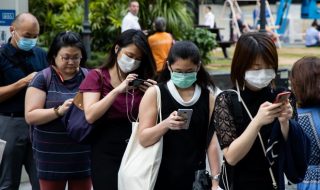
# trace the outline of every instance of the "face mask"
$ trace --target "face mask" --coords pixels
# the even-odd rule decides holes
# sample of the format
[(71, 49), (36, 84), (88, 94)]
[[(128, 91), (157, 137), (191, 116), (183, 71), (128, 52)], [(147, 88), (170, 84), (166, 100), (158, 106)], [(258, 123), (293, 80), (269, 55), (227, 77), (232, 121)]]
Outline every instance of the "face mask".
[[(35, 46), (37, 42), (37, 38), (28, 38), (20, 37), (19, 41), (16, 40), (16, 37), (15, 39), (17, 44), (18, 48), (25, 51), (29, 51), (30, 50), (34, 47), (35, 47)], [(15, 34), (17, 34), (18, 35), (16, 31)]]
[(245, 80), (249, 85), (259, 89), (261, 89), (269, 85), (271, 81), (275, 78), (275, 73), (273, 69), (262, 69), (260, 70), (250, 70), (246, 71), (245, 76)]
[(197, 72), (185, 73), (171, 72), (171, 80), (177, 87), (182, 88), (187, 88), (191, 86), (197, 79)]
[(121, 57), (118, 61), (118, 64), (122, 72), (127, 73), (128, 73), (137, 69), (140, 65), (141, 61), (139, 61), (129, 57), (123, 53)]

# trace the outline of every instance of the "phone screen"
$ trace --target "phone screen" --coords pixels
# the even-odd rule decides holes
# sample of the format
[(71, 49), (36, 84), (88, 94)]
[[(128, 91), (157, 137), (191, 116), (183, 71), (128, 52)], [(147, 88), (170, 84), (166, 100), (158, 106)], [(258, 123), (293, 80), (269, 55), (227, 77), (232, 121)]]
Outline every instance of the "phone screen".
[(290, 96), (291, 92), (281, 92), (283, 93), (279, 93), (276, 98), (274, 102), (275, 103), (285, 102)]
[(191, 119), (193, 110), (191, 109), (178, 109), (178, 115), (185, 118), (187, 120), (186, 125), (184, 128), (184, 129), (188, 129), (190, 124)]

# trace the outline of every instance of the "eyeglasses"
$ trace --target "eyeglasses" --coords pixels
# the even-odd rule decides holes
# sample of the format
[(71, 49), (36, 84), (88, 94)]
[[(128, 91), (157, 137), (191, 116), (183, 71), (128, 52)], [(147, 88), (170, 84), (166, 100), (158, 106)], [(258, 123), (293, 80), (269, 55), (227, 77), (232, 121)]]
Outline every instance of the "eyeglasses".
[(81, 61), (82, 57), (68, 57), (60, 56), (61, 60), (65, 63), (69, 63), (67, 62), (72, 61), (74, 63), (79, 63)]

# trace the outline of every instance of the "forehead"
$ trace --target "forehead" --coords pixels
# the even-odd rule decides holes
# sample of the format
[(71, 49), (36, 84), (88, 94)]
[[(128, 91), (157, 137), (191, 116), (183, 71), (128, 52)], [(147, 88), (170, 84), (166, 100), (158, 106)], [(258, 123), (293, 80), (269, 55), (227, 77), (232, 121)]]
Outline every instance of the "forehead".
[(71, 46), (67, 46), (69, 47), (64, 47), (60, 48), (60, 49), (57, 54), (62, 55), (76, 55), (80, 54), (81, 56), (81, 49), (77, 47)]
[(180, 59), (182, 58), (178, 59), (174, 62), (171, 64), (171, 68), (174, 69), (184, 70), (193, 69), (197, 67), (197, 65), (192, 62), (191, 59)]
[(14, 24), (16, 31), (17, 29), (20, 33), (25, 34), (34, 34), (38, 35), (39, 33), (39, 25), (37, 21), (32, 19), (23, 19)]
[(122, 50), (123, 50), (127, 53), (131, 53), (136, 55), (138, 56), (142, 56), (142, 53), (138, 47), (134, 44), (131, 44), (127, 45), (128, 46), (122, 48)]
[(130, 7), (139, 7), (139, 3), (137, 2), (131, 2), (130, 5)]

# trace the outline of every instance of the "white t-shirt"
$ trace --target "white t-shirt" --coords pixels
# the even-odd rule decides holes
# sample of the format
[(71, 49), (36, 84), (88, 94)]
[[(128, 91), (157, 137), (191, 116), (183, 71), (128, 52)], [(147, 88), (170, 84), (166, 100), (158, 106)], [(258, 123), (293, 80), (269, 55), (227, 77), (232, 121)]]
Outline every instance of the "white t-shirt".
[(213, 13), (211, 12), (209, 12), (205, 14), (205, 21), (204, 25), (211, 27), (209, 28), (214, 28), (215, 17)]
[(131, 13), (132, 12), (128, 12), (126, 16), (123, 18), (121, 28), (121, 32), (123, 32), (129, 29), (132, 29), (141, 30), (141, 28), (139, 22), (138, 23), (139, 18)]

